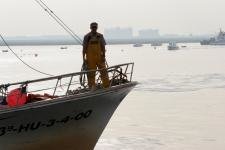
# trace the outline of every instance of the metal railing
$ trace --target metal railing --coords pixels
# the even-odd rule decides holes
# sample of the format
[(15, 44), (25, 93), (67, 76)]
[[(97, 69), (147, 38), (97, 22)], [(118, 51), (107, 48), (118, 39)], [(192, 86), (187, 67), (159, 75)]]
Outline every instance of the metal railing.
[(26, 89), (26, 93), (29, 94), (38, 94), (42, 95), (47, 94), (52, 96), (53, 97), (58, 97), (79, 94), (91, 91), (90, 90), (88, 86), (88, 74), (92, 72), (95, 72), (95, 74), (96, 90), (103, 88), (102, 84), (101, 75), (101, 71), (106, 70), (107, 70), (109, 78), (110, 83), (110, 87), (108, 88), (115, 86), (127, 83), (132, 81), (132, 79), (134, 63), (127, 63), (123, 64), (117, 65), (104, 69), (92, 70), (79, 72), (75, 73), (66, 74), (57, 76), (27, 81), (7, 84), (0, 85), (0, 92), (2, 96), (3, 97), (7, 97), (8, 93), (14, 89), (25, 87)]

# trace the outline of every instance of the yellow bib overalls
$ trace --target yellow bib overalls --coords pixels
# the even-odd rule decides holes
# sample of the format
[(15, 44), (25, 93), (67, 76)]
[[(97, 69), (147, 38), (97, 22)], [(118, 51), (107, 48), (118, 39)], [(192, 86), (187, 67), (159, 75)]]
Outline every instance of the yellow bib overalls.
[[(108, 74), (105, 68), (106, 68), (105, 62), (102, 54), (101, 41), (100, 37), (96, 35), (97, 36), (92, 35), (89, 40), (88, 43), (86, 56), (87, 58), (87, 64), (88, 70), (104, 69), (101, 72), (100, 70), (101, 81), (102, 79), (103, 87), (105, 88), (109, 87), (109, 79)], [(95, 71), (94, 71), (87, 74), (88, 78), (88, 84), (90, 88), (95, 87)]]

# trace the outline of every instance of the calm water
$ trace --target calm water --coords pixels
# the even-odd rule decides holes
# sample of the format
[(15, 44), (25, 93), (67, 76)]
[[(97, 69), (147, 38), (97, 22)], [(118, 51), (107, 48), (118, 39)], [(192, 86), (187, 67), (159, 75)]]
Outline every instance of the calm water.
[[(135, 62), (135, 66), (134, 79), (140, 83), (133, 92), (129, 94), (119, 107), (105, 130), (98, 143), (95, 150), (188, 150), (225, 150), (225, 47), (207, 46), (201, 46), (198, 44), (181, 44), (188, 46), (177, 51), (170, 51), (166, 50), (166, 45), (155, 49), (149, 45), (145, 45), (139, 48), (135, 48), (131, 45), (120, 45), (108, 46), (107, 57), (109, 65), (128, 62)], [(61, 50), (59, 46), (29, 47), (12, 47), (22, 59), (41, 71), (55, 75), (79, 71), (81, 66), (81, 47), (77, 46), (69, 46), (67, 50)], [(0, 66), (1, 74), (0, 83), (6, 83), (21, 80), (35, 79), (44, 76), (37, 73), (24, 66), (10, 53), (0, 53)], [(33, 56), (37, 53), (38, 57)]]

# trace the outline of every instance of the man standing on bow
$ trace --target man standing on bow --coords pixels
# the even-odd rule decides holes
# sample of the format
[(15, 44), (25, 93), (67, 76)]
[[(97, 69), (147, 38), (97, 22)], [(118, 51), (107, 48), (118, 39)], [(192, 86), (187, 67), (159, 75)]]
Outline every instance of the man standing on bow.
[[(98, 26), (99, 25), (95, 22), (94, 22), (90, 24), (90, 26), (91, 32), (90, 32), (84, 36), (83, 45), (83, 60), (86, 64), (89, 71), (90, 70), (103, 69), (100, 71), (101, 77), (102, 82), (103, 84), (104, 89), (105, 88), (109, 87), (109, 79), (108, 74), (106, 68), (105, 51), (105, 47), (106, 43), (104, 38), (103, 35), (97, 32)], [(89, 88), (94, 89), (95, 89), (96, 85), (95, 80), (95, 71), (93, 71), (87, 74), (88, 78), (88, 84)]]

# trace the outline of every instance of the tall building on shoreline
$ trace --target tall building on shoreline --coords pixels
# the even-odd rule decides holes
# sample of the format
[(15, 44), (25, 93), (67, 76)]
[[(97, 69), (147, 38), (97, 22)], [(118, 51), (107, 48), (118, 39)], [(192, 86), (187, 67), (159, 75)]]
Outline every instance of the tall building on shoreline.
[(139, 30), (139, 33), (138, 38), (148, 39), (151, 38), (159, 38), (160, 37), (159, 30), (157, 29), (142, 29), (144, 30)]
[(143, 29), (138, 31), (138, 35), (134, 37), (133, 33), (133, 29), (131, 28), (126, 28), (117, 27), (113, 28), (108, 28), (104, 30), (104, 36), (108, 39), (131, 39), (133, 38), (146, 39), (159, 38), (160, 37), (159, 30), (157, 29)]
[(113, 28), (109, 28), (104, 30), (104, 36), (108, 39), (129, 39), (133, 38), (133, 29), (131, 28), (124, 28), (117, 27)]

